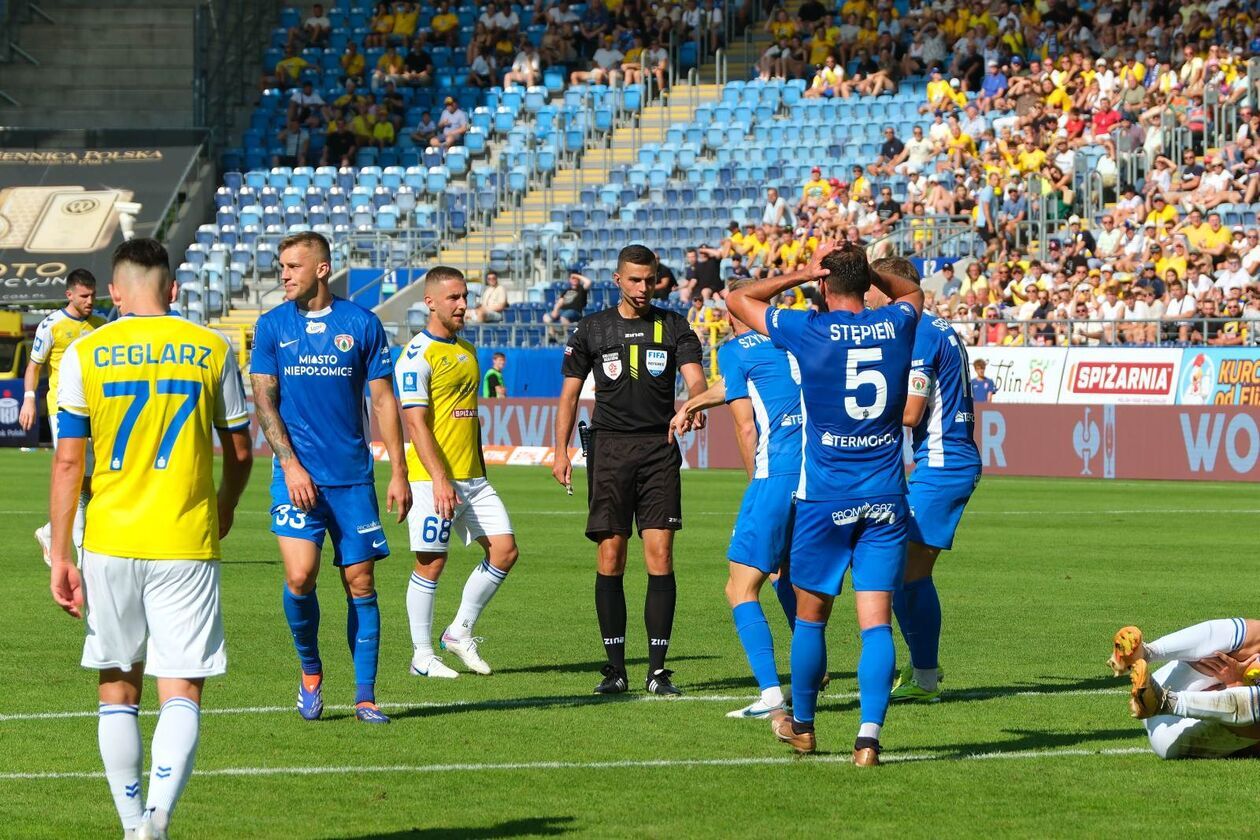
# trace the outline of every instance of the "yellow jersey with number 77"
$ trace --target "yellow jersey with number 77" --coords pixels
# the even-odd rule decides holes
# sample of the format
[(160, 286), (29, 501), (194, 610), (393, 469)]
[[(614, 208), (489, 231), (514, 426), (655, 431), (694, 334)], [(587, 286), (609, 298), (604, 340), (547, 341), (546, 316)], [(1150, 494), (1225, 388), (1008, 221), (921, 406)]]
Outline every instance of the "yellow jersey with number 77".
[(144, 317), (128, 316), (98, 329), (71, 344), (62, 360), (58, 397), (61, 438), (92, 437), (97, 462), (83, 548), (99, 554), (138, 559), (219, 560), (218, 515), (213, 469), (215, 429), (238, 430), (248, 426), (244, 387), (231, 345), (221, 334), (172, 315)]

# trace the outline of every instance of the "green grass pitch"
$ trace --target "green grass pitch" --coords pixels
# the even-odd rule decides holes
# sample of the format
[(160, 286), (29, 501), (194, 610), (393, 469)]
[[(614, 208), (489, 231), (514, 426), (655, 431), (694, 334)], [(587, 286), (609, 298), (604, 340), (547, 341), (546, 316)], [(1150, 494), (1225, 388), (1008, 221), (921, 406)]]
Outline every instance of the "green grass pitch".
[[(1157, 634), (1209, 617), (1255, 615), (1254, 536), (1260, 517), (1254, 486), (986, 478), (969, 507), (954, 551), (942, 559), (937, 577), (946, 613), (942, 657), (950, 696), (937, 707), (893, 707), (884, 732), (887, 766), (868, 772), (846, 764), (857, 723), (854, 668), (858, 645), (850, 601), (842, 597), (829, 630), (831, 685), (818, 714), (820, 756), (797, 759), (773, 740), (767, 724), (725, 719), (755, 693), (723, 596), (725, 544), (745, 481), (738, 472), (690, 472), (684, 477), (685, 523), (676, 545), (679, 603), (670, 660), (688, 697), (676, 702), (643, 698), (645, 642), (639, 612), (646, 576), (633, 558), (627, 584), (632, 693), (614, 701), (591, 696), (603, 658), (593, 611), (593, 546), (584, 539), (582, 496), (567, 497), (543, 468), (503, 467), (492, 474), (517, 527), (523, 557), (478, 626), (494, 676), (430, 682), (406, 675), (410, 649), (403, 596), (410, 566), (403, 527), (386, 528), (397, 555), (377, 566), (384, 627), (378, 697), (395, 721), (388, 728), (359, 725), (350, 714), (352, 671), (344, 640), (344, 603), (331, 568), (321, 586), (327, 711), (322, 723), (303, 723), (292, 709), (298, 667), (280, 608), (281, 571), (266, 515), (267, 464), (260, 462), (226, 545), (223, 590), (230, 673), (208, 685), (197, 769), (172, 823), (175, 837), (387, 838), (541, 836), (708, 837), (899, 833), (904, 837), (1121, 835), (1157, 826), (1160, 833), (1239, 832), (1260, 784), (1250, 761), (1162, 762), (1146, 751), (1140, 728), (1127, 714), (1123, 687), (1104, 667), (1112, 631), (1132, 621)], [(45, 518), (49, 453), (0, 451), (0, 599), (0, 794), (4, 815), (0, 835), (27, 837), (119, 837), (96, 751), (95, 676), (78, 668), (82, 627), (53, 606), (32, 532)], [(475, 554), (456, 550), (439, 589), (436, 629), (451, 619)], [(786, 680), (789, 636), (771, 592), (764, 599)], [(142, 717), (146, 742), (156, 718)]]

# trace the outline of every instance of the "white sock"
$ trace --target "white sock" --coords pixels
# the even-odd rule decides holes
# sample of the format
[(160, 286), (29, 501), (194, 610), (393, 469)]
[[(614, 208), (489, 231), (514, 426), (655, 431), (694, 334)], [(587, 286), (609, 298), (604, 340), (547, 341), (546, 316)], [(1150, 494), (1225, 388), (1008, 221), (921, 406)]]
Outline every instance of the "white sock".
[(428, 580), (414, 571), (411, 574), (406, 597), (406, 603), (413, 646), (413, 661), (420, 661), (426, 659), (434, 654), (431, 636), (437, 581)]
[(144, 807), (141, 786), (142, 758), (142, 742), (138, 719), (138, 706), (100, 703), (98, 714), (98, 742), (108, 784), (124, 831), (133, 830), (139, 825)]
[(1260, 686), (1239, 686), (1216, 691), (1186, 691), (1169, 693), (1168, 700), (1174, 714), (1184, 717), (1219, 721), (1230, 725), (1243, 726), (1255, 724), (1260, 720)]
[(878, 740), (882, 729), (882, 725), (877, 723), (863, 722), (860, 726), (857, 738), (870, 738)]
[(492, 566), (487, 560), (483, 560), (469, 576), (464, 588), (460, 607), (454, 620), (447, 631), (455, 638), (464, 639), (472, 636), (475, 624), (482, 612), (506, 577), (508, 573)]
[(923, 669), (913, 668), (913, 680), (919, 687), (926, 691), (935, 691), (939, 684), (939, 669), (935, 668), (929, 669)]
[(152, 742), (152, 762), (146, 809), (153, 812), (152, 818), (156, 829), (166, 830), (169, 818), (192, 772), (199, 738), (199, 706), (189, 698), (175, 697), (168, 700), (162, 705)]
[(1238, 649), (1245, 641), (1246, 623), (1243, 618), (1231, 618), (1205, 621), (1159, 638), (1144, 645), (1150, 659), (1158, 661), (1180, 660), (1187, 661), (1198, 660), (1219, 652), (1231, 652)]
[(90, 493), (81, 491), (78, 501), (75, 517), (73, 522), (72, 535), (73, 543), (76, 548), (82, 548), (84, 538), (86, 523), (86, 509), (91, 497)]
[(761, 691), (761, 702), (764, 706), (771, 707), (775, 707), (783, 705), (784, 701), (784, 696), (781, 686), (775, 686)]

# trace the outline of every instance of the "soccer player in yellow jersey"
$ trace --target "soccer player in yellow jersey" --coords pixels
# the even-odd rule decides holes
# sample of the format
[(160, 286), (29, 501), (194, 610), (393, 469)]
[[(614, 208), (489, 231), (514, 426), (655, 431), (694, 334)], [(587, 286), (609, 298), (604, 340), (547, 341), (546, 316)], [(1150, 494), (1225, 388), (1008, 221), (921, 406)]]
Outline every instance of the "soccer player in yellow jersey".
[[(170, 816), (192, 772), (199, 734), (199, 712), (205, 678), (225, 673), (226, 657), (219, 589), (220, 540), (231, 529), (235, 507), (247, 482), (252, 460), (244, 387), (230, 344), (222, 335), (169, 314), (173, 286), (166, 249), (153, 239), (132, 239), (115, 250), (110, 294), (124, 317), (74, 342), (63, 356), (59, 385), (60, 431), (51, 486), (52, 560), (51, 587), (54, 601), (75, 618), (86, 614), (87, 633), (81, 665), (99, 671), (99, 742), (105, 773), (125, 834), (139, 838), (165, 838)], [(103, 456), (87, 518), (81, 569), (76, 568), (70, 533), (90, 435)], [(137, 718), (144, 673), (156, 677), (161, 709), (152, 739), (151, 773), (146, 797), (141, 795), (142, 740)], [(223, 450), (223, 473), (217, 493), (212, 473), (216, 431)]]
[[(24, 398), (19, 417), (19, 425), (28, 432), (37, 422), (36, 390), (44, 365), (49, 367), (49, 386), (47, 396), (48, 417), (54, 449), (58, 442), (57, 392), (61, 362), (65, 352), (72, 342), (105, 323), (105, 318), (93, 314), (97, 282), (91, 272), (85, 269), (76, 269), (68, 274), (66, 280), (66, 306), (45, 318), (38, 326), (24, 378)], [(85, 510), (90, 496), (91, 475), (93, 470), (92, 449), (89, 442), (85, 457), (85, 471), (74, 523), (74, 545), (82, 546)], [(45, 563), (51, 565), (50, 549), (51, 525), (46, 523), (35, 531), (35, 538), (41, 547)]]
[(518, 551), (507, 510), (486, 477), (481, 445), (477, 398), (480, 376), (475, 348), (457, 335), (466, 323), (467, 285), (461, 271), (438, 265), (426, 273), (424, 293), (430, 315), (426, 329), (412, 339), (394, 369), (408, 435), (407, 464), (415, 503), (408, 516), (411, 547), (417, 557), (406, 595), (413, 646), (412, 675), (453, 679), (458, 674), (434, 654), (431, 636), (436, 588), (447, 558), (453, 527), (467, 546), (476, 540), (487, 554), (465, 583), (459, 612), (441, 636), (441, 647), (454, 653), (471, 671), (488, 676), (492, 670), (478, 653), (478, 639), (472, 636), (476, 621), (518, 559)]

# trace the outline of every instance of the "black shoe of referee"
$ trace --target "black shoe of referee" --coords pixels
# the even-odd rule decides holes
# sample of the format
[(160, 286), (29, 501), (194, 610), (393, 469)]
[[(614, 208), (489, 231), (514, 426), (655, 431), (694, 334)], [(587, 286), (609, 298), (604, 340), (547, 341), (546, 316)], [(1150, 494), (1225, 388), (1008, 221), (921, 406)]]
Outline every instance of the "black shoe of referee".
[(647, 692), (662, 696), (681, 696), (683, 692), (673, 684), (670, 678), (674, 672), (667, 669), (660, 669), (649, 675), (646, 681)]
[(601, 672), (604, 678), (598, 686), (594, 689), (594, 693), (601, 694), (615, 694), (622, 693), (628, 690), (628, 684), (627, 675), (610, 663), (604, 666)]

